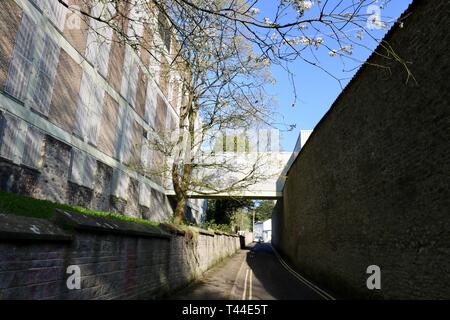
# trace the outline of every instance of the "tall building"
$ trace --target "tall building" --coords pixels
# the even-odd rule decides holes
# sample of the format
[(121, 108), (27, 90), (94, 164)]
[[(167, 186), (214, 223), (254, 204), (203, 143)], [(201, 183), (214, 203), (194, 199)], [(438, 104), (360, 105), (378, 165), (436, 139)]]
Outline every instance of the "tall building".
[[(120, 42), (117, 35), (110, 27), (71, 11), (55, 0), (1, 0), (0, 5), (0, 189), (58, 202), (78, 205), (98, 210), (115, 211), (134, 216), (161, 221), (172, 215), (172, 209), (161, 177), (146, 173), (165, 160), (162, 154), (147, 147), (148, 132), (177, 129), (182, 93), (175, 80), (180, 76), (168, 68), (167, 60), (162, 55), (158, 61), (147, 50), (133, 50)], [(135, 26), (127, 19), (129, 33), (144, 38), (159, 39), (162, 49), (169, 54), (175, 44), (162, 19), (155, 13), (156, 33), (151, 35), (149, 30)], [(95, 15), (101, 10), (112, 10), (108, 7), (88, 6), (86, 0), (71, 0), (68, 4)], [(195, 204), (194, 219), (200, 219), (202, 205)], [(135, 168), (150, 169), (142, 171)]]

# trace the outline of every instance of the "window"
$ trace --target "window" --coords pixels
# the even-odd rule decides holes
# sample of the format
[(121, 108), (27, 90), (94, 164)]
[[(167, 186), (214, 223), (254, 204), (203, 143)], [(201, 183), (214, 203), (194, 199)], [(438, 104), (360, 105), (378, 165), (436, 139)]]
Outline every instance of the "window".
[(74, 183), (78, 185), (86, 187), (92, 189), (93, 187), (96, 170), (97, 164), (96, 159), (84, 152), (80, 150), (73, 148), (72, 151), (70, 176), (69, 180)]
[(164, 44), (168, 52), (170, 53), (171, 39), (171, 32), (169, 23), (167, 19), (162, 12), (159, 12), (158, 19), (158, 25), (159, 33)]
[(107, 76), (108, 68), (109, 56), (111, 45), (112, 32), (111, 28), (103, 26), (99, 27), (90, 25), (94, 30), (90, 29), (88, 34), (86, 51), (85, 55), (87, 60), (97, 69), (99, 73), (105, 77)]
[(158, 95), (157, 98), (157, 104), (155, 131), (160, 132), (164, 133), (166, 125), (166, 121), (167, 107), (166, 103), (160, 95)]
[(108, 155), (116, 158), (118, 151), (118, 137), (120, 132), (119, 128), (120, 118), (120, 110), (124, 108), (120, 108), (119, 105), (109, 94), (105, 93), (104, 101), (103, 105), (101, 125), (99, 126), (98, 133), (98, 140), (97, 145), (100, 150)]
[(22, 164), (32, 168), (39, 169), (41, 165), (42, 153), (41, 155), (42, 149), (43, 135), (38, 129), (28, 125), (25, 141), (25, 145), (24, 152), (22, 160)]
[(133, 113), (129, 112), (124, 119), (122, 135), (121, 138), (122, 142), (119, 159), (124, 163), (131, 165), (140, 165), (141, 148), (142, 140), (142, 129), (134, 119)]
[(40, 167), (42, 155), (41, 155), (43, 135), (38, 129), (32, 126), (28, 125), (22, 120), (14, 116), (4, 113), (0, 114), (0, 156), (10, 160), (18, 164), (22, 164), (39, 170)]
[(156, 91), (150, 82), (148, 82), (147, 87), (147, 92), (145, 106), (145, 119), (148, 124), (155, 130), (156, 107)]
[(65, 7), (56, 0), (33, 0), (37, 7), (39, 7), (43, 12), (49, 19), (58, 29), (62, 31), (64, 27), (65, 18), (67, 11)]
[(154, 201), (155, 207), (153, 207), (157, 210), (163, 210), (163, 212), (165, 212), (166, 204), (164, 200), (165, 195), (162, 193), (154, 189), (151, 189), (152, 199)]
[(0, 156), (9, 160), (14, 161), (19, 157), (19, 152), (17, 148), (17, 143), (20, 136), (20, 119), (2, 112), (0, 115), (0, 143), (1, 141), (0, 150)]
[(170, 132), (173, 132), (177, 130), (177, 117), (172, 113), (170, 109), (168, 110), (167, 121), (167, 127)]
[(167, 99), (169, 99), (168, 94), (169, 96), (170, 89), (169, 91), (170, 77), (170, 67), (168, 62), (166, 58), (163, 58), (162, 61), (159, 77), (159, 86), (161, 90)]
[(124, 70), (122, 78), (121, 95), (127, 100), (129, 104), (134, 105), (135, 98), (137, 90), (137, 84), (139, 73), (139, 66), (136, 60), (135, 60), (131, 49), (127, 47), (126, 49), (124, 61)]
[(35, 47), (35, 40), (36, 23), (29, 17), (25, 14), (23, 14), (22, 18), (16, 38), (16, 40), (12, 58), (9, 66), (7, 79), (4, 91), (19, 100), (25, 103), (30, 73), (31, 75), (32, 64)]
[(119, 198), (124, 199), (126, 200), (128, 196), (128, 188), (130, 180), (129, 176), (125, 173), (123, 171), (115, 169), (113, 177), (112, 191), (111, 194)]
[(123, 120), (122, 130), (122, 134), (120, 138), (122, 142), (119, 158), (122, 162), (126, 162), (129, 160), (131, 152), (132, 144), (132, 128), (134, 119), (133, 118), (131, 112), (128, 112)]
[(150, 170), (152, 167), (152, 159), (153, 151), (151, 148), (151, 144), (150, 146), (148, 140), (144, 140), (141, 151), (141, 161), (144, 171), (149, 173), (145, 175), (150, 175), (149, 169)]
[(85, 71), (82, 78), (80, 87), (77, 111), (76, 118), (75, 133), (93, 145), (97, 145), (98, 129), (101, 120), (102, 106), (104, 94), (104, 90), (99, 85), (93, 81), (92, 77)]
[(144, 33), (144, 23), (141, 21), (145, 21), (147, 17), (146, 12), (146, 8), (142, 7), (142, 3), (134, 3), (130, 10), (128, 22), (128, 27), (127, 34), (129, 39), (139, 41), (142, 37)]
[(139, 204), (145, 207), (150, 208), (151, 206), (151, 187), (150, 187), (146, 184), (142, 182), (140, 182), (139, 193)]
[(53, 85), (57, 69), (60, 47), (49, 37), (47, 35), (44, 41), (44, 46), (37, 72), (37, 80), (33, 95), (33, 108), (43, 114), (48, 115), (53, 89)]
[[(55, 76), (58, 63), (60, 48), (49, 36), (46, 36), (41, 50), (38, 55), (40, 57), (34, 62), (38, 34), (36, 31), (37, 26), (31, 18), (23, 14), (16, 41), (13, 54), (9, 67), (7, 80), (5, 86), (5, 91), (12, 96), (25, 103), (26, 101), (28, 89), (31, 83), (35, 83), (32, 89), (32, 103), (31, 107), (42, 114), (47, 115), (49, 110)], [(36, 77), (34, 82), (30, 82), (32, 70), (36, 69)]]

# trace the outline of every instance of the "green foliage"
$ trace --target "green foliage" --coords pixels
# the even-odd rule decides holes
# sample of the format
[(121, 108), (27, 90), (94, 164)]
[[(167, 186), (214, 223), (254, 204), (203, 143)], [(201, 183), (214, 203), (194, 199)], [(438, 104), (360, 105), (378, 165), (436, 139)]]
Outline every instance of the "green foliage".
[(6, 192), (0, 192), (0, 213), (11, 214), (36, 218), (46, 219), (50, 219), (53, 217), (55, 209), (67, 210), (68, 211), (90, 215), (109, 218), (118, 220), (151, 225), (156, 226), (160, 224), (158, 222), (131, 217), (130, 217), (116, 213), (91, 210), (86, 208), (64, 204), (57, 203), (46, 200), (42, 200)]
[(214, 220), (210, 221), (207, 221), (203, 223), (201, 227), (208, 230), (215, 230), (230, 233), (234, 233), (234, 231), (231, 225), (227, 224), (216, 224)]
[[(156, 226), (160, 224), (159, 222), (126, 216), (118, 213), (91, 210), (86, 208), (64, 204), (56, 203), (51, 201), (36, 199), (31, 197), (4, 192), (0, 192), (0, 214), (12, 214), (16, 215), (50, 220), (54, 215), (55, 209), (67, 210), (71, 212), (109, 218), (124, 221)], [(229, 233), (234, 233), (233, 229), (230, 225), (224, 224), (217, 224), (213, 221), (211, 222), (207, 222), (200, 227), (211, 230), (216, 230)], [(198, 233), (196, 226), (189, 224), (184, 224), (175, 226), (189, 233), (190, 237), (195, 239)], [(167, 221), (167, 223), (174, 225), (173, 221)]]
[(241, 198), (235, 198), (231, 199), (218, 199), (208, 200), (208, 205), (207, 216), (206, 221), (213, 221), (218, 224), (223, 224), (230, 225), (232, 221), (233, 215), (236, 212), (240, 209), (245, 210), (251, 210), (254, 206), (254, 201), (249, 199)]
[(258, 221), (264, 221), (270, 219), (272, 215), (272, 212), (274, 208), (275, 204), (273, 201), (269, 200), (262, 200), (264, 201), (259, 201), (257, 206), (254, 208), (255, 218), (255, 222)]
[(234, 211), (231, 221), (231, 225), (234, 229), (239, 230), (251, 230), (252, 224), (252, 218), (251, 213), (247, 210), (243, 210), (241, 209), (235, 212)]

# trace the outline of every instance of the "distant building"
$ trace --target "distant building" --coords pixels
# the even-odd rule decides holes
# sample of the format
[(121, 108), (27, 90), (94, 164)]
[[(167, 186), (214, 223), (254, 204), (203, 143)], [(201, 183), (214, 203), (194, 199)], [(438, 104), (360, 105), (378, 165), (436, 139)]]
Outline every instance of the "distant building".
[(262, 241), (263, 237), (263, 222), (256, 222), (253, 227), (253, 239), (255, 242)]
[(273, 220), (269, 219), (263, 222), (263, 231), (262, 229), (263, 237), (263, 241), (266, 242), (271, 242), (272, 236), (272, 221)]
[(254, 224), (253, 233), (253, 237), (255, 242), (271, 242), (272, 234), (272, 224), (271, 219), (269, 219), (263, 222), (257, 222)]
[(300, 133), (300, 149), (303, 148), (303, 147), (306, 143), (311, 134), (312, 134), (313, 130), (301, 130)]

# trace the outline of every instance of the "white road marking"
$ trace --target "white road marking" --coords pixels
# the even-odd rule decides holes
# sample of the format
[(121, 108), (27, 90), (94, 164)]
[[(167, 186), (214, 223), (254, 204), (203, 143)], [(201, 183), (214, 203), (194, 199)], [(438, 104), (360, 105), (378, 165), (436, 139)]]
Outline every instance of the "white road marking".
[(284, 261), (276, 250), (272, 245), (271, 247), (272, 249), (278, 259), (285, 269), (298, 279), (300, 281), (306, 285), (317, 293), (325, 299), (328, 300), (336, 300), (334, 297), (309, 281), (303, 277), (295, 271)]

